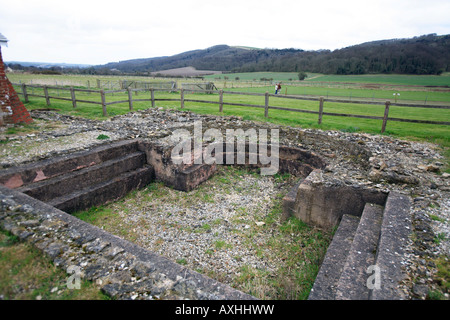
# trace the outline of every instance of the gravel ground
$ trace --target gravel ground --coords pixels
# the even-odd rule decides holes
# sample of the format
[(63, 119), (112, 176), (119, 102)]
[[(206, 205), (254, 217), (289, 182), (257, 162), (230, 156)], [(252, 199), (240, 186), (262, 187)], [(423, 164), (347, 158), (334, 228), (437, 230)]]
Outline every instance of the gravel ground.
[[(262, 245), (268, 243), (271, 234), (259, 228), (272, 208), (272, 200), (279, 191), (271, 177), (261, 177), (253, 175), (246, 175), (234, 181), (233, 188), (229, 188), (212, 193), (205, 202), (204, 196), (195, 196), (192, 191), (189, 196), (202, 199), (196, 199), (194, 204), (192, 199), (180, 199), (181, 193), (160, 186), (163, 195), (139, 195), (135, 198), (123, 204), (112, 206), (121, 215), (124, 223), (133, 228), (138, 236), (136, 242), (140, 245), (165, 256), (175, 261), (181, 261), (194, 270), (206, 270), (220, 275), (227, 280), (240, 275), (240, 268), (244, 265), (271, 273), (275, 272), (278, 264), (266, 258), (271, 256), (265, 252), (259, 255), (246, 242), (253, 233), (252, 241)], [(215, 182), (206, 183), (201, 189), (217, 188), (222, 184)], [(134, 210), (136, 203), (142, 204), (139, 210)], [(131, 210), (124, 211), (124, 207)]]
[[(210, 276), (215, 279), (263, 299), (286, 299), (303, 297), (300, 292), (305, 289), (309, 291), (307, 284), (293, 285), (296, 281), (295, 271), (301, 274), (308, 263), (317, 265), (322, 258), (331, 239), (331, 234), (314, 228), (304, 228), (301, 236), (295, 231), (290, 232), (290, 222), (281, 222), (278, 215), (275, 221), (270, 220), (271, 214), (281, 202), (281, 195), (285, 195), (295, 179), (266, 176), (261, 176), (257, 173), (233, 167), (221, 167), (214, 176), (195, 190), (188, 193), (171, 189), (155, 182), (145, 189), (137, 191), (120, 201), (106, 206), (106, 213), (111, 212), (114, 216), (100, 213), (93, 223), (109, 232), (120, 235), (138, 244), (189, 268)], [(279, 290), (276, 286), (281, 280), (290, 284), (283, 290)], [(290, 248), (296, 248), (295, 257), (286, 257), (293, 252)], [(303, 275), (304, 282), (312, 281), (307, 275)], [(298, 268), (293, 270), (291, 263), (295, 263)]]

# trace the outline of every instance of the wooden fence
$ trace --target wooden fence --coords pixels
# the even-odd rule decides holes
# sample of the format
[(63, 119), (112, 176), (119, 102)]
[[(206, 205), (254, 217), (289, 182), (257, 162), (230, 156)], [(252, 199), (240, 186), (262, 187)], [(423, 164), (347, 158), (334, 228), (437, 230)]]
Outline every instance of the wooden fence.
[[(103, 115), (107, 117), (107, 106), (122, 103), (128, 103), (129, 110), (133, 110), (133, 102), (151, 102), (151, 106), (155, 107), (155, 101), (179, 101), (182, 109), (187, 102), (214, 104), (219, 104), (219, 112), (223, 112), (223, 105), (234, 106), (251, 107), (264, 109), (264, 113), (265, 117), (269, 117), (269, 109), (314, 114), (318, 114), (318, 123), (321, 124), (324, 116), (334, 116), (367, 119), (382, 120), (381, 134), (385, 132), (387, 121), (405, 122), (438, 125), (450, 125), (450, 122), (444, 121), (417, 120), (411, 119), (393, 118), (389, 117), (389, 110), (390, 106), (417, 108), (425, 108), (450, 109), (449, 105), (424, 105), (397, 103), (393, 104), (389, 101), (384, 102), (380, 102), (356, 100), (332, 99), (321, 97), (308, 97), (270, 94), (268, 92), (264, 93), (249, 93), (219, 90), (215, 91), (177, 89), (173, 90), (154, 88), (135, 89), (129, 88), (121, 90), (103, 90), (81, 89), (70, 87), (45, 86), (37, 85), (27, 85), (22, 83), (13, 85), (21, 87), (21, 92), (17, 92), (22, 95), (25, 102), (28, 102), (30, 96), (45, 98), (47, 106), (50, 106), (50, 100), (53, 99), (71, 101), (74, 109), (77, 107), (77, 102), (82, 103), (98, 104), (102, 106)], [(384, 117), (375, 116), (361, 115), (338, 113), (324, 112), (324, 102), (332, 102), (356, 104), (385, 105)], [(274, 106), (269, 105), (270, 96), (282, 99), (318, 101), (318, 110), (305, 110)], [(224, 101), (224, 94), (230, 95), (265, 96), (265, 105), (246, 104), (229, 102)], [(194, 99), (186, 99), (186, 93), (198, 93), (219, 94), (219, 101), (210, 101)], [(159, 99), (155, 98), (155, 91), (180, 92), (180, 99)], [(100, 95), (100, 101), (82, 100), (76, 98), (76, 92), (94, 93)], [(106, 94), (113, 94), (116, 93), (127, 93), (129, 97), (125, 100), (106, 102)], [(66, 90), (70, 91), (70, 98), (49, 95), (49, 89)], [(136, 95), (140, 92), (150, 92), (150, 98), (146, 99), (142, 98), (138, 99), (133, 97), (133, 91)], [(43, 89), (44, 95), (31, 94), (26, 90), (30, 87)]]

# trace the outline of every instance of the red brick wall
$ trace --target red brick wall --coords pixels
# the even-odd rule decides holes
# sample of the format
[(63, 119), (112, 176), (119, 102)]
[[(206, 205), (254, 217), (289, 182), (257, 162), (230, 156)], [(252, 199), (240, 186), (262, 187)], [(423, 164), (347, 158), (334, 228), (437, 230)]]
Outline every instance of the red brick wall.
[[(19, 98), (16, 92), (11, 83), (6, 76), (5, 69), (1, 53), (1, 46), (0, 49), (0, 106), (4, 114), (9, 112), (8, 107), (10, 107), (12, 111), (12, 115), (3, 115), (3, 122), (12, 124), (21, 123), (29, 123), (33, 121), (29, 113)], [(0, 126), (2, 121), (0, 118)]]

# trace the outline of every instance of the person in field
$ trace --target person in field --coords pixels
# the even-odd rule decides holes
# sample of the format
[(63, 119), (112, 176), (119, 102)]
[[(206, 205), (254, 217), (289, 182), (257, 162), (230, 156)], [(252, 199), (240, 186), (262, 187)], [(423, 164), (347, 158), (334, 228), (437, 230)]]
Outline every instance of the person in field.
[(275, 94), (279, 94), (277, 93), (281, 91), (281, 83), (277, 83), (275, 87)]

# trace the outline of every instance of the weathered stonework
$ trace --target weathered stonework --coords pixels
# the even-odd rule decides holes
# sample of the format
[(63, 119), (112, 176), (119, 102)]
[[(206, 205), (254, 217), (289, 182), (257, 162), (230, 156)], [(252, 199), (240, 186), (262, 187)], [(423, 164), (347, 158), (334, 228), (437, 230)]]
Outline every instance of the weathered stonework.
[[(316, 169), (303, 180), (298, 186), (294, 187), (292, 195), (292, 208), (290, 215), (295, 216), (305, 222), (312, 225), (327, 229), (331, 229), (337, 226), (344, 214), (360, 216), (366, 203), (371, 203), (380, 205), (384, 205), (387, 195), (382, 192), (357, 186), (347, 185), (339, 180), (334, 180), (328, 181), (323, 178), (322, 170)], [(290, 201), (287, 197), (284, 201)]]
[(0, 48), (0, 112), (5, 115), (0, 117), (0, 125), (6, 124), (25, 123), (31, 123), (32, 119), (29, 113), (19, 98), (16, 92), (8, 78), (7, 79), (1, 52), (1, 46)]
[(52, 259), (56, 265), (66, 270), (70, 267), (76, 267), (80, 269), (79, 277), (95, 282), (103, 292), (116, 299), (174, 299), (253, 300), (253, 297), (186, 268), (129, 242), (82, 221), (64, 212), (19, 192), (0, 186), (0, 226), (23, 240), (32, 244)]

